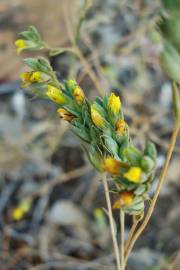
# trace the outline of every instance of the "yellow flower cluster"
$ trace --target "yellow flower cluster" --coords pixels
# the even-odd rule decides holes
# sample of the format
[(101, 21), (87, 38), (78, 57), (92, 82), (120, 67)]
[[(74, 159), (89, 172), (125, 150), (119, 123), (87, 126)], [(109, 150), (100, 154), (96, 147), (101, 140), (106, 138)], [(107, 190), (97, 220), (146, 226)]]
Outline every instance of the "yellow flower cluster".
[[(101, 172), (106, 172), (110, 174), (113, 180), (114, 186), (113, 192), (118, 193), (118, 198), (114, 204), (114, 208), (118, 208), (122, 207), (125, 211), (136, 214), (143, 211), (145, 197), (146, 199), (156, 161), (156, 149), (152, 143), (147, 144), (143, 152), (139, 151), (133, 144), (129, 134), (128, 126), (123, 117), (123, 115), (120, 97), (113, 92), (103, 98), (99, 97), (95, 97), (93, 104), (86, 98), (83, 91), (74, 79), (61, 82), (60, 83), (48, 60), (42, 57), (36, 58), (29, 58), (25, 60), (26, 64), (30, 67), (31, 72), (25, 72), (20, 75), (24, 86), (34, 90), (38, 95), (38, 91), (57, 104), (57, 112), (61, 119), (69, 122), (73, 133), (80, 138), (89, 160), (95, 168)], [(30, 26), (27, 31), (20, 34), (23, 39), (18, 39), (15, 43), (18, 55), (24, 49), (28, 50), (43, 49), (45, 45), (36, 29)], [(22, 209), (16, 209), (14, 214), (17, 219), (22, 215)]]
[(21, 78), (23, 82), (23, 86), (26, 87), (33, 83), (37, 83), (42, 81), (43, 80), (42, 73), (38, 71), (35, 71), (31, 72), (25, 72), (21, 73), (20, 78)]

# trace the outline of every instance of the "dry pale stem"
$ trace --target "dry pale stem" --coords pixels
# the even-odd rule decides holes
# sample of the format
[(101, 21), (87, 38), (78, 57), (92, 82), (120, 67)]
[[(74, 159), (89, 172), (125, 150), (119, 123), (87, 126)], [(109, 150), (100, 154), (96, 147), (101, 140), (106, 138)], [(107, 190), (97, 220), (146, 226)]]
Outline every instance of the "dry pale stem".
[(106, 174), (103, 174), (102, 178), (104, 187), (104, 189), (106, 200), (108, 211), (109, 220), (110, 224), (111, 233), (112, 235), (113, 245), (115, 253), (117, 268), (117, 270), (121, 270), (120, 260), (119, 251), (116, 235), (116, 231), (115, 229), (113, 217), (111, 204), (109, 192), (109, 189), (107, 181)]
[(121, 264), (121, 270), (124, 270), (125, 269), (124, 256), (124, 233), (125, 219), (125, 215), (123, 210), (121, 208), (120, 210), (120, 229), (121, 227), (120, 234), (121, 238), (120, 243), (121, 241), (120, 248)]
[(136, 221), (134, 222), (133, 223), (133, 224), (129, 233), (128, 238), (125, 244), (125, 254), (126, 254), (130, 244), (132, 240), (132, 238), (134, 234), (136, 229), (139, 222), (140, 221)]
[(171, 158), (176, 142), (176, 141), (180, 127), (180, 123), (178, 121), (175, 126), (172, 134), (170, 142), (169, 147), (166, 158), (165, 163), (162, 170), (157, 187), (156, 191), (152, 200), (151, 204), (145, 217), (144, 220), (139, 228), (135, 234), (131, 242), (127, 251), (125, 259), (125, 263), (127, 262), (129, 255), (135, 243), (145, 228), (148, 223), (151, 216), (153, 212), (156, 202), (162, 186), (164, 182), (165, 178)]

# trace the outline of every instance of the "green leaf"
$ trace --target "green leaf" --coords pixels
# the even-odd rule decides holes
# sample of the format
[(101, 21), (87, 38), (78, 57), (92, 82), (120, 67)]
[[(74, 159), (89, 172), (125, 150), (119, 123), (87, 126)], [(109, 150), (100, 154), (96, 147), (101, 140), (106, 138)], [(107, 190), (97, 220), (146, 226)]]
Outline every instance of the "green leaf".
[(102, 171), (102, 158), (101, 154), (98, 150), (97, 147), (96, 147), (93, 145), (92, 144), (88, 150), (87, 148), (83, 146), (83, 148), (85, 151), (87, 157), (89, 161), (93, 166), (94, 167), (99, 171)]
[(154, 160), (148, 156), (143, 156), (141, 160), (141, 165), (142, 169), (146, 172), (149, 172), (154, 168), (155, 164)]
[(109, 152), (115, 157), (119, 159), (118, 154), (118, 145), (115, 140), (111, 137), (107, 135), (105, 135), (103, 136), (105, 145)]
[(139, 185), (134, 192), (135, 195), (142, 195), (146, 190), (146, 186), (144, 185)]
[(147, 140), (144, 152), (144, 154), (148, 156), (156, 163), (157, 155), (156, 147), (155, 146), (152, 142), (148, 141)]
[(19, 34), (27, 40), (34, 41), (32, 42), (38, 43), (42, 43), (40, 35), (36, 28), (33, 26), (29, 26), (27, 30), (23, 32), (22, 32)]
[(76, 126), (72, 126), (71, 128), (72, 132), (76, 134), (79, 138), (88, 143), (90, 143), (90, 138), (88, 132), (85, 128), (86, 127), (81, 128)]
[(38, 69), (38, 60), (35, 58), (28, 58), (24, 59), (24, 61), (33, 71), (37, 71)]
[(125, 156), (130, 163), (131, 165), (136, 166), (140, 166), (140, 163), (142, 156), (141, 152), (136, 148), (133, 146), (128, 146), (130, 147), (126, 147), (123, 151), (124, 156)]

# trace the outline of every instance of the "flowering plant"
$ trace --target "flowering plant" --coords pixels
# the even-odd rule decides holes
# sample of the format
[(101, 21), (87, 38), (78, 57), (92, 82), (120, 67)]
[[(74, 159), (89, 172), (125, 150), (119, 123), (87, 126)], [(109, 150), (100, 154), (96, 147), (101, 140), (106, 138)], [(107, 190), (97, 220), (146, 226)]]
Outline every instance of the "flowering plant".
[[(146, 200), (150, 200), (149, 193), (154, 176), (156, 165), (156, 149), (153, 143), (149, 141), (146, 142), (145, 148), (141, 151), (134, 145), (129, 131), (129, 127), (124, 117), (122, 104), (119, 96), (111, 93), (102, 97), (97, 96), (92, 103), (85, 95), (84, 92), (74, 79), (59, 81), (48, 60), (42, 57), (24, 59), (30, 70), (21, 74), (22, 83), (22, 87), (29, 90), (37, 95), (47, 98), (57, 104), (57, 112), (61, 119), (69, 122), (72, 132), (80, 138), (84, 150), (90, 162), (101, 175), (103, 181), (108, 210), (110, 225), (118, 270), (124, 270), (131, 249), (148, 222), (151, 215), (167, 171), (168, 165), (172, 154), (179, 128), (179, 117), (180, 117), (178, 84), (180, 80), (179, 74), (176, 68), (180, 69), (179, 54), (179, 40), (177, 36), (172, 34), (171, 27), (179, 23), (179, 15), (173, 5), (168, 5), (169, 1), (163, 1), (165, 6), (166, 12), (170, 14), (168, 18), (162, 14), (162, 19), (159, 24), (159, 28), (165, 40), (164, 46), (161, 56), (162, 65), (167, 74), (174, 83), (172, 88), (173, 92), (173, 104), (176, 117), (176, 122), (166, 160), (156, 191), (144, 220), (144, 208)], [(61, 53), (64, 49), (52, 49), (43, 41), (35, 27), (30, 26), (27, 31), (21, 33), (21, 38), (15, 42), (18, 54), (24, 50), (35, 50), (48, 49), (51, 55)], [(121, 242), (120, 251), (120, 257), (113, 217), (112, 209), (120, 209)], [(124, 214), (128, 214), (133, 216), (133, 224), (126, 244), (124, 244)], [(82, 58), (78, 48), (68, 48), (69, 51), (77, 53)], [(106, 174), (109, 174), (112, 184), (109, 190)], [(116, 195), (113, 204), (110, 199), (110, 191)], [(90, 71), (91, 78), (95, 75)], [(142, 219), (141, 226), (137, 227)], [(171, 14), (176, 14), (173, 18)]]

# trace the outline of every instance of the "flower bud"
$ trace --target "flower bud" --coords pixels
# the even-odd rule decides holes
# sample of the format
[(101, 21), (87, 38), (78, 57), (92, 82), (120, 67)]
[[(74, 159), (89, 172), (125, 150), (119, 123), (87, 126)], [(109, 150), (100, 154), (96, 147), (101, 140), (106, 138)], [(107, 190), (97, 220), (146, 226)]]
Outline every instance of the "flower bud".
[(127, 124), (126, 123), (123, 119), (119, 119), (116, 123), (116, 131), (118, 135), (122, 136), (125, 132)]
[(119, 96), (117, 96), (113, 93), (112, 92), (108, 99), (108, 107), (109, 109), (112, 113), (117, 115), (120, 111), (121, 107), (121, 102)]
[(46, 93), (49, 98), (56, 103), (60, 104), (62, 105), (66, 103), (66, 99), (61, 90), (51, 85), (48, 85), (48, 88), (47, 93)]
[(77, 82), (75, 80), (71, 79), (66, 82), (66, 84), (68, 89), (72, 94), (74, 89), (77, 85)]
[(25, 72), (20, 75), (21, 79), (25, 82), (29, 82), (31, 83), (36, 82), (40, 82), (42, 77), (41, 76), (41, 72), (37, 71), (33, 71), (35, 72)]
[(98, 127), (103, 128), (105, 125), (104, 119), (103, 118), (99, 112), (93, 107), (95, 106), (91, 106), (91, 118), (93, 123)]
[(124, 177), (130, 181), (130, 182), (139, 183), (141, 179), (142, 171), (140, 167), (131, 167), (125, 174), (124, 172)]
[(26, 47), (27, 49), (27, 42), (23, 39), (19, 39), (15, 41), (15, 44), (17, 48), (17, 54), (19, 55), (21, 51), (25, 49)]
[(142, 154), (141, 153), (136, 147), (132, 146), (130, 146), (126, 147), (124, 150), (123, 148), (123, 153), (124, 157), (126, 157), (130, 164), (134, 165), (135, 166), (139, 166), (141, 158), (142, 158)]
[(143, 156), (141, 160), (141, 165), (142, 169), (146, 172), (149, 172), (154, 168), (155, 164), (153, 160), (148, 156)]
[(108, 157), (104, 159), (103, 164), (103, 169), (107, 172), (111, 174), (118, 174), (120, 170), (121, 166), (121, 162), (112, 158), (113, 157)]
[(118, 199), (116, 199), (113, 205), (113, 209), (120, 209), (122, 207), (130, 205), (133, 202), (134, 196), (133, 192), (129, 191), (124, 191), (120, 193)]
[(84, 97), (85, 99), (84, 93), (80, 87), (79, 86), (75, 86), (74, 90), (73, 91), (73, 96), (77, 102), (81, 103), (81, 105), (84, 101)]
[(69, 112), (65, 109), (63, 108), (59, 108), (57, 111), (60, 116), (60, 119), (61, 117), (64, 121), (65, 120), (69, 122), (73, 120), (72, 119), (74, 118), (74, 115)]

